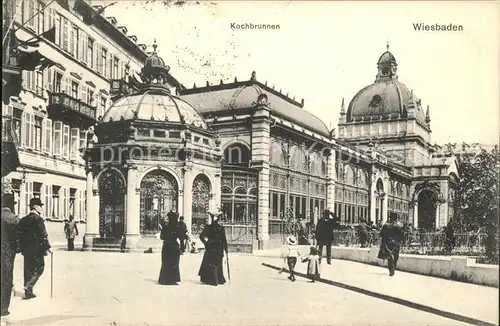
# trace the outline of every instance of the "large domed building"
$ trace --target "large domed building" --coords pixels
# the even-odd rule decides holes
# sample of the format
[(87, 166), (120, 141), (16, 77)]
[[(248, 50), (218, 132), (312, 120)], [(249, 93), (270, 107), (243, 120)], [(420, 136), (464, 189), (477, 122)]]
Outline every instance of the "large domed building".
[(94, 129), (94, 141), (86, 153), (88, 177), (87, 182), (88, 217), (84, 248), (94, 250), (121, 245), (124, 250), (139, 250), (157, 245), (160, 220), (171, 211), (179, 212), (194, 235), (199, 233), (210, 209), (221, 208), (228, 241), (233, 248), (245, 251), (280, 246), (284, 235), (283, 220), (293, 216), (305, 222), (312, 228), (325, 209), (332, 210), (343, 225), (355, 225), (363, 221), (382, 223), (392, 216), (425, 230), (444, 226), (454, 214), (454, 191), (457, 181), (457, 172), (454, 157), (440, 154), (439, 149), (431, 144), (429, 112), (423, 110), (421, 100), (398, 79), (396, 58), (388, 50), (379, 57), (375, 82), (360, 90), (351, 100), (346, 111), (343, 102), (337, 139), (321, 120), (307, 110), (304, 100), (297, 101), (286, 93), (257, 79), (254, 71), (248, 80), (217, 83), (188, 89), (182, 85), (173, 83), (168, 67), (154, 51), (145, 62), (140, 76), (113, 81), (112, 93), (114, 103), (103, 115)]

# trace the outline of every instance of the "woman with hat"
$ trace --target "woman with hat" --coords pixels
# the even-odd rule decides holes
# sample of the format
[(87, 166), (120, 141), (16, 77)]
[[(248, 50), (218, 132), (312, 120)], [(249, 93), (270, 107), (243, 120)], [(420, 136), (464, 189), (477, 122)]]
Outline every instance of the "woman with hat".
[(201, 265), (198, 274), (202, 283), (216, 286), (220, 284), (224, 284), (226, 281), (223, 274), (223, 261), (224, 251), (227, 255), (228, 250), (226, 237), (224, 227), (217, 222), (222, 214), (220, 210), (216, 212), (209, 212), (210, 224), (206, 225), (200, 235), (200, 239), (203, 243), (205, 247), (205, 251)]
[(175, 212), (171, 211), (167, 214), (168, 222), (162, 227), (160, 237), (163, 241), (162, 252), (162, 264), (160, 273), (158, 283), (164, 285), (177, 285), (181, 281), (180, 276), (179, 264), (180, 260), (180, 241), (182, 241), (182, 236), (178, 221), (179, 214)]

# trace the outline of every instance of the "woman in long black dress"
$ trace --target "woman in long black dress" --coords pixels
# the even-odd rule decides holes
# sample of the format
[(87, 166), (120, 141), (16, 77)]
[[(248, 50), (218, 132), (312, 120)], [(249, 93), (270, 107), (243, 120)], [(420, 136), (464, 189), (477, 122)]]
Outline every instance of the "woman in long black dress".
[(223, 261), (224, 251), (227, 255), (228, 250), (224, 227), (217, 222), (222, 212), (218, 212), (216, 213), (209, 213), (211, 220), (211, 224), (205, 226), (205, 227), (200, 235), (200, 239), (205, 246), (205, 251), (200, 269), (198, 274), (202, 283), (216, 286), (220, 284), (224, 284), (226, 281), (223, 274)]
[(177, 285), (181, 281), (179, 268), (180, 254), (180, 237), (178, 219), (179, 213), (171, 212), (167, 214), (168, 219), (168, 223), (163, 225), (160, 237), (163, 241), (162, 254), (162, 264), (160, 273), (158, 283), (164, 285)]

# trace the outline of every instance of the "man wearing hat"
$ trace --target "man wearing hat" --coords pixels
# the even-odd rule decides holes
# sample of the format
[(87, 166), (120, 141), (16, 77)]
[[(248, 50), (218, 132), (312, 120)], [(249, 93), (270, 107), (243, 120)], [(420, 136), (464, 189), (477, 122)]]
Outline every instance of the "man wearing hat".
[(30, 213), (19, 221), (19, 234), (21, 251), (24, 257), (24, 279), (25, 299), (30, 299), (36, 297), (33, 292), (33, 288), (36, 283), (43, 272), (45, 266), (44, 257), (51, 248), (45, 226), (43, 218), (41, 217), (43, 204), (39, 198), (32, 198), (29, 203)]
[(333, 232), (335, 224), (335, 220), (329, 217), (335, 217), (333, 213), (329, 210), (325, 210), (322, 218), (318, 222), (315, 234), (316, 241), (317, 241), (320, 258), (321, 263), (321, 258), (323, 254), (323, 247), (326, 246), (327, 262), (329, 264), (331, 264), (331, 248), (333, 240)]
[(13, 194), (9, 193), (2, 195), (1, 228), (1, 316), (5, 316), (9, 315), (9, 308), (12, 294), (13, 282), (13, 273), (15, 256), (18, 250), (18, 245), (17, 228), (19, 220), (13, 213), (16, 202)]
[(399, 255), (401, 244), (404, 240), (404, 236), (403, 225), (399, 223), (396, 216), (390, 216), (389, 221), (385, 224), (383, 226), (380, 232), (381, 239), (381, 243), (378, 255), (378, 259), (388, 260), (389, 275), (392, 276), (395, 274), (396, 267)]

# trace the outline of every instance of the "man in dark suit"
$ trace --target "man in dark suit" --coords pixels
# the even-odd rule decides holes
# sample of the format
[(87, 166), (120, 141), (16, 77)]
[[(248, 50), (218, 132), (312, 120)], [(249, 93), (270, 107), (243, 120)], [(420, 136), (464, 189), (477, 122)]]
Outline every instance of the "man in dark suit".
[(29, 203), (30, 209), (30, 213), (19, 221), (19, 234), (21, 250), (24, 257), (24, 279), (25, 299), (30, 299), (36, 297), (33, 292), (33, 288), (39, 278), (43, 273), (45, 265), (44, 257), (51, 248), (45, 226), (43, 218), (41, 217), (43, 204), (39, 198), (32, 198)]
[(315, 237), (317, 242), (320, 256), (320, 263), (322, 257), (323, 251), (323, 247), (326, 246), (327, 262), (329, 264), (331, 264), (331, 248), (333, 240), (333, 232), (335, 224), (334, 218), (334, 214), (328, 210), (325, 210), (322, 218), (318, 220), (318, 222), (315, 233)]
[(9, 315), (9, 308), (12, 294), (13, 282), (13, 273), (15, 256), (18, 250), (18, 245), (17, 228), (19, 220), (14, 214), (14, 208), (16, 203), (14, 198), (14, 194), (3, 194), (2, 199), (1, 222), (1, 316), (5, 316)]
[(400, 247), (404, 239), (403, 225), (397, 222), (397, 218), (391, 216), (391, 220), (388, 223), (384, 224), (380, 232), (381, 238), (381, 244), (378, 256), (379, 259), (388, 259), (388, 268), (391, 277), (395, 274), (396, 267), (399, 256)]

